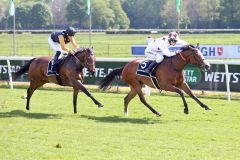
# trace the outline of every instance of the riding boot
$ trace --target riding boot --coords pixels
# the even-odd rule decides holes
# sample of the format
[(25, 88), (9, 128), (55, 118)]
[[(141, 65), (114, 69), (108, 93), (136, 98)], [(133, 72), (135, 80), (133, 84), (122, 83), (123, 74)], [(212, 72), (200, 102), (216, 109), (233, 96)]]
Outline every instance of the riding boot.
[(57, 71), (57, 62), (59, 57), (61, 53), (60, 51), (57, 51), (53, 59), (52, 66), (52, 72), (56, 73)]
[(53, 65), (56, 64), (61, 53), (60, 51), (57, 51), (53, 59)]
[(145, 71), (149, 74), (151, 74), (153, 67), (158, 63), (155, 61), (153, 61), (146, 69)]

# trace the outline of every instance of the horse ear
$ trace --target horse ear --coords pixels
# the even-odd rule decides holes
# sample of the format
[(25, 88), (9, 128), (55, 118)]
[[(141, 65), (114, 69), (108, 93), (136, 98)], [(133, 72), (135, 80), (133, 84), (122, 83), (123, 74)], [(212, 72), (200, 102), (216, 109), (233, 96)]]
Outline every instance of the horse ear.
[(187, 46), (191, 49), (194, 49), (191, 45)]
[(199, 48), (199, 44), (198, 42), (196, 48)]
[(90, 47), (93, 49), (93, 46)]

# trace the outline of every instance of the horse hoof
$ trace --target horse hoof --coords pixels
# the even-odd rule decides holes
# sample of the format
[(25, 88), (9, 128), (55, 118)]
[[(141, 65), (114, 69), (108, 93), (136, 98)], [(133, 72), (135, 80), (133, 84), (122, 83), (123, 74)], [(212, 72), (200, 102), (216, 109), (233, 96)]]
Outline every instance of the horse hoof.
[(184, 110), (185, 115), (186, 114), (189, 114), (189, 110)]
[(160, 113), (156, 113), (157, 117), (159, 117), (163, 115)]
[(100, 104), (98, 104), (98, 108), (101, 108), (105, 105)]
[(205, 110), (211, 110), (211, 108), (207, 107), (205, 107)]

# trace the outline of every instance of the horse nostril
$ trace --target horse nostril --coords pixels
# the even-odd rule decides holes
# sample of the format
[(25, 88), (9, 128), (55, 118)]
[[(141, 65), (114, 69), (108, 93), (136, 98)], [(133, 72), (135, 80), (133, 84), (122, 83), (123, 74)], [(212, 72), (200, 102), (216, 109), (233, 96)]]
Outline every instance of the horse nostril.
[(210, 70), (210, 65), (206, 65), (205, 68), (207, 71)]

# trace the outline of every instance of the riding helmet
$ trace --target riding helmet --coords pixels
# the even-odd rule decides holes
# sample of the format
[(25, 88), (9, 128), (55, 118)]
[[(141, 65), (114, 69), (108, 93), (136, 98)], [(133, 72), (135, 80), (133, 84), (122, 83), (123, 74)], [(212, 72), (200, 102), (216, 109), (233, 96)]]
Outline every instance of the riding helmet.
[(68, 36), (74, 36), (76, 32), (75, 28), (71, 27), (68, 27), (65, 32), (66, 32)]
[(177, 42), (177, 41), (179, 38), (178, 34), (175, 32), (170, 32), (168, 35), (169, 40), (168, 38), (169, 43), (172, 41)]

